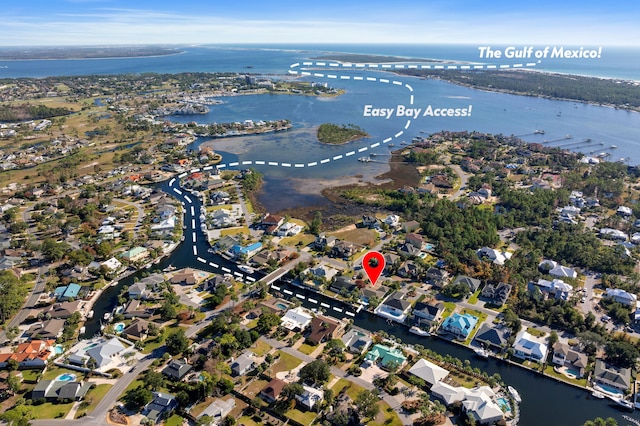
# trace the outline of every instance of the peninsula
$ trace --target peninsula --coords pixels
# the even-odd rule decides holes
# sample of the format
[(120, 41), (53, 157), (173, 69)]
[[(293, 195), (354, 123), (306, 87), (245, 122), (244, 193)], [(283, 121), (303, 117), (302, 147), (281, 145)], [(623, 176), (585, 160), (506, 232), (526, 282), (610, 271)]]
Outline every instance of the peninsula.
[(369, 136), (363, 129), (353, 124), (339, 125), (328, 123), (324, 123), (319, 126), (317, 133), (318, 139), (321, 143), (334, 144), (343, 144), (365, 137)]

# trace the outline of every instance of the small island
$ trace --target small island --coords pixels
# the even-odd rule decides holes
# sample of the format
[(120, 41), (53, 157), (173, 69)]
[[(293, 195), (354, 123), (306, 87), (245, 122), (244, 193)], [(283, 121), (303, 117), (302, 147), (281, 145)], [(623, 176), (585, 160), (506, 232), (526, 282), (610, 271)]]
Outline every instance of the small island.
[(334, 144), (342, 144), (366, 137), (370, 136), (365, 131), (358, 126), (353, 124), (340, 125), (329, 123), (324, 123), (319, 126), (317, 133), (318, 140), (323, 143)]

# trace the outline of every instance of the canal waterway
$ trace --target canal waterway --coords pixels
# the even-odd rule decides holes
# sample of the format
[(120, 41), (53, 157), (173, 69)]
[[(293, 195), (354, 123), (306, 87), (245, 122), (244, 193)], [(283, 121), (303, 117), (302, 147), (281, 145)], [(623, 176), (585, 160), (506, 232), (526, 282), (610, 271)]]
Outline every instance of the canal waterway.
[[(627, 414), (607, 400), (592, 399), (587, 391), (576, 388), (522, 368), (494, 359), (480, 359), (474, 356), (474, 352), (459, 345), (436, 338), (419, 336), (409, 333), (407, 326), (388, 322), (364, 310), (357, 313), (351, 306), (342, 302), (290, 284), (281, 280), (274, 283), (280, 290), (271, 289), (289, 300), (299, 294), (303, 296), (302, 305), (311, 308), (323, 308), (329, 316), (353, 319), (356, 326), (372, 332), (382, 330), (408, 344), (419, 344), (443, 355), (448, 354), (462, 360), (470, 360), (472, 367), (477, 367), (490, 374), (499, 373), (506, 384), (513, 386), (520, 392), (523, 401), (520, 407), (520, 424), (524, 426), (547, 424), (557, 426), (581, 426), (585, 421), (598, 417), (614, 417), (620, 426), (628, 423), (622, 416)], [(100, 320), (105, 312), (111, 312), (117, 304), (117, 297), (122, 288), (132, 284), (136, 277), (142, 277), (142, 270), (121, 280), (115, 286), (107, 288), (94, 306), (95, 317), (87, 322), (87, 335), (92, 335), (99, 331)], [(198, 261), (193, 253), (193, 243), (186, 238), (175, 250), (172, 254), (150, 269), (160, 270), (170, 265), (180, 268), (190, 267), (220, 273), (220, 270)], [(234, 265), (219, 256), (207, 252), (208, 244), (201, 238), (195, 243), (199, 257), (236, 271)], [(188, 236), (194, 232), (200, 232), (200, 222), (198, 214), (194, 215), (195, 228), (191, 227), (191, 210), (186, 207), (184, 236)], [(166, 181), (155, 186), (183, 201), (183, 197), (174, 192)], [(195, 212), (199, 213), (199, 201), (194, 197), (190, 197), (194, 203), (198, 203)], [(637, 412), (630, 415), (640, 421), (640, 416)]]

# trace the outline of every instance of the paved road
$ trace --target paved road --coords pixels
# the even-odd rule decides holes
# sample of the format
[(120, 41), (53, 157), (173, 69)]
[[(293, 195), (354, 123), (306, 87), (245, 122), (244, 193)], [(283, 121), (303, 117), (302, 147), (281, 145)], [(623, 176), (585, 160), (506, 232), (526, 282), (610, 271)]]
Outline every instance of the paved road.
[(133, 230), (133, 239), (137, 238), (138, 225), (142, 224), (145, 215), (144, 208), (139, 205), (139, 203), (133, 202), (126, 200), (117, 198), (119, 199), (113, 199), (114, 202), (122, 203), (123, 204), (137, 208), (137, 216), (136, 223)]
[(459, 165), (452, 164), (448, 166), (456, 173), (456, 174), (460, 179), (461, 182), (460, 187), (457, 191), (448, 197), (453, 200), (458, 198), (462, 196), (467, 190), (468, 176), (464, 172)]
[[(48, 265), (43, 265), (38, 268), (38, 273), (35, 284), (25, 304), (18, 312), (8, 323), (5, 327), (5, 329), (20, 325), (26, 318), (30, 309), (35, 306), (41, 293), (45, 290), (46, 284), (46, 273), (49, 267)], [(0, 334), (0, 342), (4, 343), (7, 339), (4, 329)]]

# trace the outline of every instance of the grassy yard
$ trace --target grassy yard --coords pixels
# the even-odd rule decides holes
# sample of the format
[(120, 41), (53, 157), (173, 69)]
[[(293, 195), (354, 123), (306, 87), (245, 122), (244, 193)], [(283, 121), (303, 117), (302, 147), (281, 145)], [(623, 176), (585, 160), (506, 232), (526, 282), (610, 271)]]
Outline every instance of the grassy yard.
[(58, 367), (51, 367), (53, 368), (48, 368), (44, 373), (42, 377), (42, 379), (47, 380), (53, 380), (58, 376), (65, 373), (69, 374), (73, 374), (77, 377), (81, 377), (84, 375), (83, 374), (76, 371), (74, 371)]
[(219, 232), (221, 236), (232, 235), (230, 236), (242, 234), (249, 235), (250, 233), (249, 229), (246, 225), (241, 227), (237, 227), (233, 228), (223, 229)]
[(309, 425), (313, 422), (317, 415), (317, 413), (312, 411), (308, 411), (304, 412), (296, 408), (288, 411), (285, 416), (301, 424), (305, 425)]
[(34, 406), (33, 412), (36, 419), (57, 419), (64, 418), (68, 414), (72, 407), (74, 403), (73, 402), (67, 403), (58, 403), (46, 402), (46, 403)]
[(80, 405), (80, 407), (77, 411), (75, 417), (76, 419), (85, 414), (92, 411), (103, 398), (112, 386), (111, 384), (99, 384), (91, 389), (87, 394), (84, 400)]
[(287, 237), (283, 238), (280, 242), (281, 245), (288, 246), (296, 246), (301, 243), (302, 246), (306, 246), (312, 243), (316, 239), (313, 235), (301, 233), (295, 236)]
[(579, 379), (573, 379), (555, 371), (552, 365), (547, 365), (544, 371), (545, 374), (559, 379), (563, 381), (577, 385), (582, 387), (586, 387), (587, 383), (587, 378)]
[(479, 296), (481, 292), (480, 290), (477, 290), (474, 294), (469, 297), (468, 302), (470, 304), (476, 304), (478, 301)]
[(165, 426), (181, 426), (183, 423), (183, 417), (182, 417), (177, 414), (174, 414), (170, 417), (169, 417), (165, 423)]
[(364, 388), (358, 385), (343, 378), (340, 378), (332, 388), (336, 396), (342, 389), (347, 388), (346, 393), (353, 401), (361, 391), (365, 390)]
[(286, 371), (290, 371), (292, 370), (302, 363), (302, 360), (281, 351), (278, 351), (279, 358), (277, 362), (273, 366), (271, 369), (274, 375), (278, 372)]
[(374, 244), (376, 240), (377, 234), (374, 230), (362, 228), (357, 228), (355, 229), (349, 230), (332, 233), (330, 235), (342, 240), (350, 241), (356, 244), (362, 245), (366, 245), (370, 246)]
[(247, 396), (252, 399), (259, 394), (261, 390), (265, 388), (265, 387), (269, 382), (265, 380), (257, 379), (255, 380), (254, 380), (243, 390), (243, 394)]
[(260, 357), (266, 355), (272, 348), (269, 344), (261, 340), (258, 340), (252, 345), (251, 350), (253, 353)]
[(531, 327), (530, 327), (525, 330), (534, 337), (543, 337), (547, 334), (545, 332)]
[(384, 401), (380, 401), (378, 404), (380, 408), (380, 411), (378, 415), (375, 419), (368, 422), (367, 424), (368, 426), (381, 425), (402, 426), (403, 424), (397, 413), (390, 407), (388, 403)]
[(297, 350), (306, 355), (310, 355), (312, 352), (318, 348), (318, 346), (314, 346), (304, 343), (297, 348)]
[(450, 316), (454, 311), (456, 307), (456, 304), (453, 302), (445, 302), (443, 303), (445, 308), (443, 312), (442, 317), (444, 319)]
[(261, 426), (261, 424), (260, 423), (256, 423), (251, 417), (247, 416), (243, 416), (239, 418), (237, 423), (241, 425), (250, 426)]
[(145, 345), (142, 351), (142, 353), (148, 354), (159, 347), (163, 345), (168, 334), (168, 329), (164, 327), (160, 327), (160, 334), (154, 338), (151, 338), (145, 341)]

